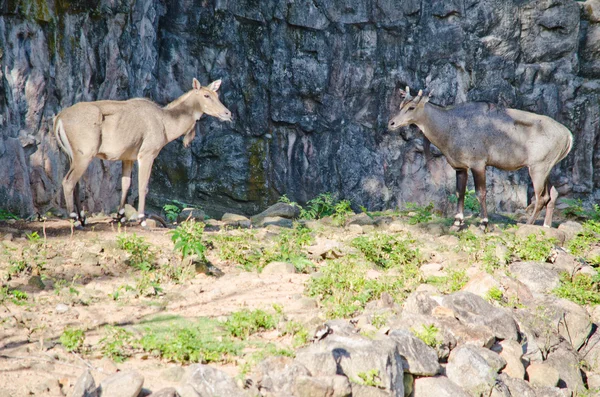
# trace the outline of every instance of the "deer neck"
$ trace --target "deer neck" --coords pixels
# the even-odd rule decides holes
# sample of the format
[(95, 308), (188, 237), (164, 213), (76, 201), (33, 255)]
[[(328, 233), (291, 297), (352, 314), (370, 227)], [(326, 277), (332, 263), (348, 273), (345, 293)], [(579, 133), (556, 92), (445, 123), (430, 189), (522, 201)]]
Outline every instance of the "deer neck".
[(415, 123), (421, 130), (427, 139), (437, 147), (440, 149), (444, 149), (447, 145), (449, 135), (447, 131), (449, 123), (447, 110), (442, 107), (428, 103), (426, 103), (423, 110), (423, 116), (420, 121)]
[(181, 97), (170, 103), (163, 109), (165, 113), (165, 131), (169, 142), (187, 134), (195, 128), (196, 121), (202, 116), (203, 112), (195, 106), (191, 97), (191, 92), (188, 92)]

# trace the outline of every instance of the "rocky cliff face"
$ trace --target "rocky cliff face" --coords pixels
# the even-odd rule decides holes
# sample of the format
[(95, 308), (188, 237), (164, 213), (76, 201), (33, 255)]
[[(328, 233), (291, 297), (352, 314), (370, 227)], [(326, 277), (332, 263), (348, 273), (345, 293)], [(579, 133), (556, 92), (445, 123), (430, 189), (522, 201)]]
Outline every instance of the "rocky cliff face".
[[(397, 87), (434, 88), (438, 104), (482, 100), (548, 115), (569, 126), (575, 137), (574, 149), (555, 172), (561, 193), (589, 198), (600, 196), (599, 108), (600, 78), (600, 5), (566, 0), (517, 1), (491, 0), (398, 1), (382, 0), (209, 0), (203, 1), (181, 0), (4, 0), (0, 5), (0, 207), (23, 214), (63, 207), (60, 184), (68, 166), (51, 133), (52, 116), (75, 102), (108, 98), (148, 97), (163, 105), (190, 89), (193, 76), (205, 84), (217, 78), (222, 78), (221, 99), (234, 113), (233, 125), (203, 117), (190, 151), (179, 142), (168, 144), (156, 161), (150, 186), (150, 203), (159, 206), (172, 199), (203, 206), (210, 211), (256, 212), (284, 193), (300, 203), (328, 190), (372, 209), (433, 201), (443, 210), (454, 187), (454, 172), (440, 155), (427, 165), (423, 159), (421, 134), (414, 126), (389, 135), (386, 131), (387, 120), (398, 104)], [(88, 211), (113, 210), (119, 202), (120, 164), (95, 160), (81, 182)], [(489, 170), (489, 207), (508, 210), (526, 205), (529, 178), (526, 170), (510, 173)]]

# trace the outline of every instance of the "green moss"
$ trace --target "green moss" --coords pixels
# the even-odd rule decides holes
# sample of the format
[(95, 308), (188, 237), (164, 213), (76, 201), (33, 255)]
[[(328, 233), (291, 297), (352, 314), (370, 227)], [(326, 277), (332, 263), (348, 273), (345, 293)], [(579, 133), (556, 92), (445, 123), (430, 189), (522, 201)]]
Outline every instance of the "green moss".
[(266, 143), (261, 139), (256, 139), (251, 143), (248, 151), (249, 155), (249, 160), (248, 199), (252, 201), (259, 201), (267, 199), (268, 195), (267, 193), (266, 172), (264, 165), (267, 156)]

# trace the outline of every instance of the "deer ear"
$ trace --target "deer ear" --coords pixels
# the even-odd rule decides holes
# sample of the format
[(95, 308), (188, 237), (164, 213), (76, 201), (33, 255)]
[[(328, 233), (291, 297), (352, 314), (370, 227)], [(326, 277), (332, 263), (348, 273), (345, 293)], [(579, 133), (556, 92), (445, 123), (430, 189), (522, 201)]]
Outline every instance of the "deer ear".
[(193, 78), (193, 88), (197, 90), (201, 89), (202, 87), (198, 80), (195, 78)]
[(207, 87), (209, 90), (216, 91), (218, 90), (220, 86), (222, 81), (220, 80), (221, 79), (217, 80), (208, 85), (208, 87)]

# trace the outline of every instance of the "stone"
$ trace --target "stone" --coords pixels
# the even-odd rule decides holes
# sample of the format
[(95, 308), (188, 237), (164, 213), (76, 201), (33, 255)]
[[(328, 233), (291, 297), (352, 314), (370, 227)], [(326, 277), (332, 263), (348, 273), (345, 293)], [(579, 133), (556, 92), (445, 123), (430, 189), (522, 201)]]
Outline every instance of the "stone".
[(158, 391), (154, 392), (147, 397), (179, 397), (179, 394), (178, 394), (176, 389), (172, 387), (168, 387), (166, 388), (161, 389)]
[(71, 397), (97, 397), (96, 387), (94, 379), (92, 375), (89, 370), (86, 370), (78, 379), (75, 384)]
[(101, 382), (97, 389), (98, 397), (137, 397), (142, 389), (144, 378), (142, 375), (135, 371), (127, 371), (125, 372), (120, 372), (110, 376)]
[(346, 226), (352, 225), (356, 225), (363, 226), (368, 225), (372, 225), (376, 224), (374, 219), (363, 212), (363, 213), (356, 214), (351, 216), (346, 222)]
[(342, 256), (341, 249), (340, 251), (341, 245), (339, 241), (322, 238), (317, 237), (314, 244), (306, 248), (308, 252), (313, 258), (333, 259)]
[(351, 379), (360, 379), (359, 374), (374, 370), (378, 372), (381, 386), (390, 392), (392, 396), (404, 396), (403, 379), (403, 369), (402, 360), (398, 351), (397, 344), (390, 339), (374, 340), (356, 334), (352, 335), (344, 335), (334, 330), (333, 333), (318, 342), (297, 351), (296, 361), (304, 365), (313, 376), (324, 376), (345, 375)]
[(43, 282), (41, 277), (37, 275), (32, 275), (28, 280), (27, 285), (36, 289), (40, 291), (44, 290), (45, 286), (44, 282)]
[(352, 384), (352, 397), (389, 397), (393, 395), (390, 392), (377, 387), (364, 385), (360, 384)]
[(403, 330), (394, 330), (387, 335), (397, 343), (397, 347), (402, 359), (402, 362), (405, 373), (421, 376), (434, 376), (441, 371), (436, 350), (426, 344), (409, 331)]
[(443, 268), (441, 264), (437, 263), (428, 263), (421, 266), (420, 270), (424, 278), (426, 279), (430, 277), (440, 276), (444, 276), (445, 274), (442, 270)]
[(516, 236), (522, 238), (526, 238), (532, 234), (537, 236), (541, 236), (545, 238), (552, 238), (556, 239), (559, 246), (563, 246), (566, 239), (566, 233), (562, 230), (554, 228), (548, 228), (541, 226), (533, 225), (529, 225), (520, 225), (516, 232)]
[(261, 274), (292, 274), (297, 272), (294, 265), (290, 263), (286, 262), (282, 262), (276, 261), (278, 262), (271, 262), (264, 267)]
[(347, 377), (341, 375), (325, 377), (314, 377), (302, 375), (299, 375), (292, 380), (294, 384), (294, 396), (303, 397), (348, 397), (353, 395), (353, 390)]
[(525, 373), (525, 368), (522, 361), (523, 353), (523, 348), (520, 343), (512, 340), (505, 340), (499, 342), (493, 346), (491, 350), (497, 352), (507, 365), (502, 369), (502, 373), (506, 374), (512, 378), (520, 379), (524, 379)]
[(136, 221), (138, 218), (138, 213), (136, 208), (129, 204), (125, 204), (124, 209), (124, 218), (129, 221)]
[(509, 267), (509, 271), (521, 282), (527, 286), (534, 296), (538, 296), (549, 293), (560, 284), (560, 279), (559, 274), (543, 264), (544, 263), (532, 262), (514, 262)]
[(256, 225), (259, 226), (265, 227), (270, 226), (275, 226), (287, 228), (292, 228), (293, 226), (293, 221), (290, 219), (285, 218), (281, 217), (265, 217), (261, 222)]
[(536, 397), (536, 393), (534, 389), (530, 386), (529, 382), (528, 382), (521, 378), (514, 378), (510, 376), (506, 373), (499, 374), (499, 380), (508, 387), (511, 396), (528, 397)]
[(414, 388), (415, 377), (411, 374), (405, 372), (404, 375), (404, 383), (405, 397), (411, 396), (413, 394)]
[(300, 209), (296, 206), (281, 202), (279, 202), (269, 207), (265, 210), (259, 214), (252, 216), (251, 219), (253, 225), (262, 226), (262, 222), (265, 218), (272, 217), (279, 217), (289, 219), (294, 219), (298, 217), (300, 213)]
[(161, 378), (173, 382), (180, 382), (185, 374), (185, 369), (182, 367), (178, 365), (174, 366), (172, 366), (166, 369), (161, 372)]
[(536, 397), (571, 397), (570, 393), (563, 391), (565, 389), (563, 389), (556, 387), (536, 387), (535, 390), (536, 393)]
[(458, 319), (463, 323), (470, 325), (483, 325), (489, 327), (496, 337), (500, 339), (509, 339), (518, 340), (517, 328), (514, 319), (506, 312), (502, 309), (493, 306), (482, 298), (469, 292), (465, 292), (461, 291), (444, 297), (442, 301), (442, 305), (451, 309), (455, 312)]
[(556, 329), (558, 329), (559, 334), (568, 341), (576, 351), (585, 343), (592, 331), (592, 324), (590, 316), (584, 308), (571, 301), (564, 299), (554, 299), (550, 298), (544, 301), (543, 305), (551, 319), (552, 323), (557, 325)]
[(572, 239), (577, 236), (577, 234), (583, 230), (583, 227), (581, 223), (573, 221), (567, 221), (562, 223), (558, 226), (558, 230), (562, 231), (565, 235), (566, 241), (568, 241)]
[(481, 354), (479, 349), (473, 346), (464, 345), (456, 348), (450, 354), (446, 370), (446, 374), (449, 379), (471, 394), (477, 396), (490, 394), (498, 378), (496, 368), (496, 362), (493, 367)]
[(433, 309), (439, 305), (435, 300), (430, 297), (430, 294), (423, 292), (419, 292), (415, 291), (408, 296), (403, 305), (403, 310), (409, 313), (421, 314), (426, 315), (431, 315)]
[(570, 392), (583, 391), (585, 388), (580, 367), (581, 363), (581, 360), (576, 350), (575, 352), (568, 343), (563, 342), (558, 349), (551, 351), (543, 364), (553, 367), (558, 372), (560, 380), (558, 384), (559, 387), (568, 389)]
[(236, 397), (247, 397), (247, 393), (239, 388), (234, 380), (224, 372), (207, 365), (197, 364), (189, 366), (185, 376), (181, 383), (182, 387), (188, 386), (200, 396), (214, 396), (218, 395)]
[(227, 226), (233, 227), (248, 228), (251, 226), (251, 220), (246, 217), (241, 215), (229, 213), (225, 213), (220, 220)]
[(187, 220), (193, 219), (194, 221), (204, 222), (207, 216), (205, 212), (201, 209), (195, 208), (185, 208), (178, 214), (176, 219), (177, 223), (181, 223)]
[(472, 397), (467, 392), (455, 383), (445, 376), (438, 376), (434, 377), (424, 377), (415, 379), (414, 386), (414, 397)]
[(69, 306), (65, 305), (66, 304), (58, 303), (55, 308), (55, 312), (58, 314), (62, 314), (67, 312), (68, 310), (69, 312)]
[[(269, 357), (258, 364), (256, 369), (252, 376), (253, 381), (260, 389), (273, 394), (294, 394), (295, 386), (294, 380), (301, 377), (307, 377), (311, 374), (304, 365), (293, 361), (290, 357)], [(307, 389), (311, 386), (307, 384)]]
[(529, 382), (532, 386), (541, 387), (553, 387), (558, 385), (560, 377), (559, 376), (559, 372), (554, 368), (552, 366), (545, 363), (533, 363), (528, 366), (526, 371), (528, 376)]
[(477, 272), (462, 289), (462, 291), (470, 292), (483, 298), (487, 299), (490, 289), (494, 288), (501, 289), (501, 284), (489, 274), (485, 272)]

